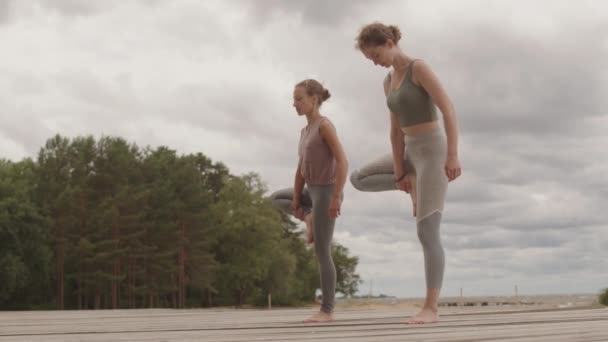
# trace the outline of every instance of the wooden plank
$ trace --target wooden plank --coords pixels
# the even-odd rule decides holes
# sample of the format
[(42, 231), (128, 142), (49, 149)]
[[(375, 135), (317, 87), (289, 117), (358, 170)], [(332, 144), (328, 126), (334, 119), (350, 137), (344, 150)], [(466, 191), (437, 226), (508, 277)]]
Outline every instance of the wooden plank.
[[(132, 334), (101, 334), (38, 336), (33, 338), (26, 337), (20, 341), (63, 341), (67, 342), (76, 341), (181, 341), (214, 341), (218, 342), (229, 341), (288, 341), (292, 342), (328, 340), (335, 341), (367, 341), (371, 342), (380, 341), (401, 341), (406, 340), (411, 341), (422, 340), (431, 342), (436, 341), (480, 341), (484, 340), (505, 341), (591, 341), (607, 337), (606, 331), (600, 332), (582, 332), (574, 330), (564, 332), (560, 331), (549, 333), (545, 330), (532, 329), (512, 331), (495, 331), (491, 333), (485, 330), (470, 331), (466, 334), (457, 330), (438, 332), (418, 332), (419, 328), (413, 328), (400, 331), (380, 331), (372, 335), (362, 335), (352, 336), (348, 334), (303, 334), (295, 335), (270, 336), (263, 334), (257, 334), (250, 336), (234, 336), (227, 334), (216, 336), (210, 336), (196, 332), (181, 332), (177, 331), (158, 334), (147, 332)], [(563, 330), (572, 329), (569, 325), (561, 329)]]
[(512, 342), (529, 341), (590, 341), (608, 340), (608, 309), (586, 309), (582, 310), (569, 310), (468, 313), (450, 313), (443, 315), (443, 321), (437, 324), (414, 326), (400, 323), (410, 316), (399, 310), (347, 310), (339, 313), (340, 320), (332, 323), (315, 325), (300, 324), (299, 320), (310, 314), (310, 310), (133, 310), (97, 311), (31, 312), (0, 313), (0, 341), (160, 341), (208, 341), (221, 342), (288, 341), (292, 342), (329, 340), (342, 341), (400, 341), (404, 340), (445, 341), (476, 341), (491, 340)]
[[(31, 333), (40, 332), (52, 333), (67, 332), (102, 332), (138, 330), (148, 330), (152, 331), (167, 329), (193, 329), (204, 330), (261, 328), (286, 329), (306, 326), (290, 317), (280, 317), (286, 321), (282, 322), (262, 314), (257, 317), (257, 322), (241, 323), (242, 318), (235, 314), (218, 315), (212, 319), (203, 320), (194, 315), (187, 317), (181, 315), (173, 316), (168, 314), (162, 317), (148, 317), (139, 315), (135, 317), (125, 317), (101, 320), (96, 318), (81, 319), (76, 322), (71, 318), (63, 317), (50, 322), (38, 323), (29, 320), (24, 323), (9, 323), (4, 321), (0, 329), (0, 336), (26, 330)], [(563, 314), (555, 315), (541, 315), (537, 314), (529, 315), (522, 313), (516, 316), (512, 315), (489, 314), (462, 318), (455, 316), (447, 318), (437, 325), (449, 326), (454, 325), (484, 325), (496, 323), (503, 324), (515, 323), (522, 321), (534, 322), (541, 321), (582, 321), (597, 318), (606, 318), (608, 312), (600, 310), (590, 310), (586, 313), (573, 312), (567, 316)], [(355, 328), (363, 328), (370, 325), (387, 324), (400, 324), (404, 319), (389, 316), (370, 319), (345, 319), (331, 323), (317, 326), (325, 326)], [(233, 324), (232, 320), (238, 322)]]

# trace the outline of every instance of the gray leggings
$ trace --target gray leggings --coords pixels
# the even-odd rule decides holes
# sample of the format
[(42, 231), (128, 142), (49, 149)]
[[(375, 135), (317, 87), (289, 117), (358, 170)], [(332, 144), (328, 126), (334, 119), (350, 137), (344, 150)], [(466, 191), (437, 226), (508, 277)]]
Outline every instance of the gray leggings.
[[(312, 211), (313, 221), (314, 246), (316, 255), (320, 266), (320, 279), (322, 294), (322, 298), (321, 311), (328, 313), (333, 312), (335, 301), (336, 273), (335, 267), (331, 253), (331, 244), (334, 230), (335, 220), (329, 217), (329, 208), (334, 189), (334, 184), (328, 185), (319, 185), (309, 186), (303, 189), (300, 201), (301, 205), (305, 212)], [(274, 192), (271, 196), (271, 200), (276, 207), (285, 212), (293, 215), (292, 203), (293, 193), (293, 188), (287, 188)]]
[[(406, 138), (406, 150), (404, 158), (404, 172), (416, 176), (416, 219), (418, 236), (423, 248), (425, 264), (425, 272), (427, 288), (441, 288), (442, 284), (445, 265), (445, 257), (439, 234), (441, 218), (447, 189), (448, 180), (444, 170), (447, 154), (447, 148), (445, 137), (439, 127), (430, 132)], [(369, 163), (352, 173), (350, 179), (354, 187), (361, 191), (371, 192), (397, 190), (394, 180), (394, 174), (392, 154), (388, 154)]]

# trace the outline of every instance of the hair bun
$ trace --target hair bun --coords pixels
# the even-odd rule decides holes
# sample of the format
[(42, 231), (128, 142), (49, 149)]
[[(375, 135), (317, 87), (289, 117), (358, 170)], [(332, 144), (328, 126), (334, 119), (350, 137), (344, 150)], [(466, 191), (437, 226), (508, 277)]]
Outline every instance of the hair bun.
[(323, 88), (322, 96), (322, 100), (325, 101), (331, 97), (331, 95), (329, 91), (330, 90), (324, 89)]
[(393, 25), (389, 25), (388, 27), (393, 37), (392, 39), (395, 44), (401, 39), (401, 34), (400, 30), (397, 26)]

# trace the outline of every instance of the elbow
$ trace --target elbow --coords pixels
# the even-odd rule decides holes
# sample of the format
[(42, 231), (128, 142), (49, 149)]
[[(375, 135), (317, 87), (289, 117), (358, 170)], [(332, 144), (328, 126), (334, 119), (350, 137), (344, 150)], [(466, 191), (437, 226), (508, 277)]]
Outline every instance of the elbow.
[(440, 108), (444, 121), (450, 121), (455, 120), (456, 116), (455, 110), (453, 106), (452, 105), (448, 105), (448, 106), (441, 108)]
[(403, 141), (403, 137), (404, 137), (402, 132), (391, 132), (390, 136), (390, 140), (392, 144), (395, 144)]
[(347, 159), (345, 156), (337, 160), (337, 167), (340, 169), (341, 173), (346, 174), (348, 171), (349, 164)]
[(404, 135), (400, 128), (398, 127), (391, 127), (390, 134), (391, 139), (402, 139)]

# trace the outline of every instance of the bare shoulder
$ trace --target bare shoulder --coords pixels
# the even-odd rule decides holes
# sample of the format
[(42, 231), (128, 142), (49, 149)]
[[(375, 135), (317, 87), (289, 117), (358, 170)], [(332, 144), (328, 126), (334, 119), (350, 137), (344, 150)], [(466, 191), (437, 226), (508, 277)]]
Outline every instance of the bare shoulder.
[(415, 71), (419, 70), (430, 69), (430, 65), (429, 64), (426, 60), (418, 58), (412, 61), (413, 65), (413, 70)]
[(328, 131), (334, 131), (335, 129), (335, 127), (329, 118), (325, 117), (324, 117), (320, 123), (319, 128), (321, 134)]
[(422, 59), (417, 59), (413, 61), (412, 72), (412, 79), (415, 84), (420, 85), (421, 83), (425, 83), (425, 80), (434, 79), (435, 77), (433, 70), (429, 63)]
[(339, 145), (339, 141), (335, 127), (331, 121), (327, 118), (324, 118), (321, 122), (319, 126), (319, 134), (323, 140), (326, 142), (333, 151), (335, 145), (336, 146)]

